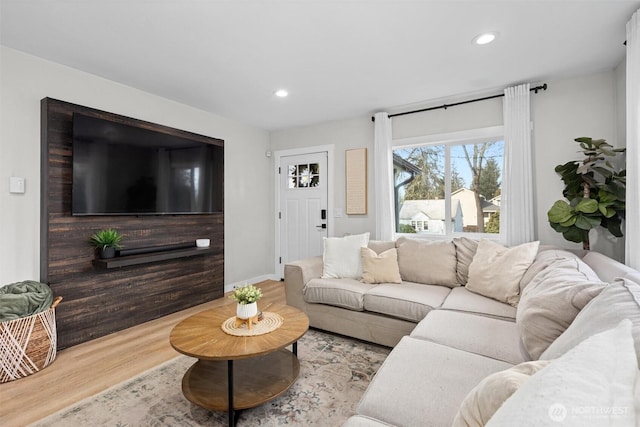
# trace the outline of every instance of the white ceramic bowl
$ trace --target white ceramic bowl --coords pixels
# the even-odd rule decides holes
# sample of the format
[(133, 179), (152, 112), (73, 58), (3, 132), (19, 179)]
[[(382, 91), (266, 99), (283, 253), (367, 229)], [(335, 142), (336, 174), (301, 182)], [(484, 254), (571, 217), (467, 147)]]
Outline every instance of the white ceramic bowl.
[(196, 246), (202, 248), (209, 247), (210, 245), (210, 239), (196, 239)]

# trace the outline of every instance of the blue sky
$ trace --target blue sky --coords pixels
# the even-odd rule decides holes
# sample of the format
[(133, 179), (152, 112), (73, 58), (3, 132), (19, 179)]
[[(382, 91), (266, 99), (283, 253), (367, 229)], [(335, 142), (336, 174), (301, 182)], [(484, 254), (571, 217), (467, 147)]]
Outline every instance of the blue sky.
[[(464, 179), (465, 187), (469, 188), (471, 183), (472, 175), (463, 151), (462, 145), (451, 146), (451, 156), (452, 162), (460, 176)], [(503, 141), (499, 141), (490, 147), (485, 154), (485, 158), (493, 157), (498, 163), (502, 179), (504, 143)], [(469, 153), (473, 149), (469, 145)]]

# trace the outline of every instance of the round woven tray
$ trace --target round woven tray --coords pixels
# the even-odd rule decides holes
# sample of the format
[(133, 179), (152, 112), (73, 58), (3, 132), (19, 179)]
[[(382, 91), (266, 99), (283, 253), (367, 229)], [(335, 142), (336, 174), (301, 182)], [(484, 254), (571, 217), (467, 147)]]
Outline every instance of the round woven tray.
[(221, 327), (224, 332), (230, 335), (237, 336), (256, 336), (265, 334), (273, 331), (279, 328), (283, 324), (283, 319), (279, 314), (272, 312), (263, 312), (263, 319), (256, 324), (252, 325), (252, 329), (248, 329), (246, 322), (236, 327), (236, 317), (234, 316), (229, 318), (222, 323)]

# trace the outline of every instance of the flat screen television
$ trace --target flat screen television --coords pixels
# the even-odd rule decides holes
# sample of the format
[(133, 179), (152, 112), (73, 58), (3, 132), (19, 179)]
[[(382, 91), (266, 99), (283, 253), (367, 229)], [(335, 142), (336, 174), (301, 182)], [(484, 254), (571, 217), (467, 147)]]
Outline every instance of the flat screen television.
[(187, 136), (179, 136), (81, 114), (73, 113), (73, 167), (72, 190), (72, 215), (159, 215), (182, 214), (209, 214), (223, 211), (224, 149), (222, 145), (211, 144), (189, 137), (187, 132), (178, 132)]

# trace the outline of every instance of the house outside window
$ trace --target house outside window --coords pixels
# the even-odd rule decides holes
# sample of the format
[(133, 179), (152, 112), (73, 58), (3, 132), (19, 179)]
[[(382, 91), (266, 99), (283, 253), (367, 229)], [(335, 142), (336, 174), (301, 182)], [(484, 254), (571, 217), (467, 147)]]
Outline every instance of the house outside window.
[(504, 144), (501, 126), (445, 135), (414, 138), (394, 141), (393, 155), (396, 216), (396, 233), (414, 233), (431, 236), (446, 236), (470, 233), (476, 237), (484, 235), (497, 237), (500, 233), (499, 218), (504, 160)]

